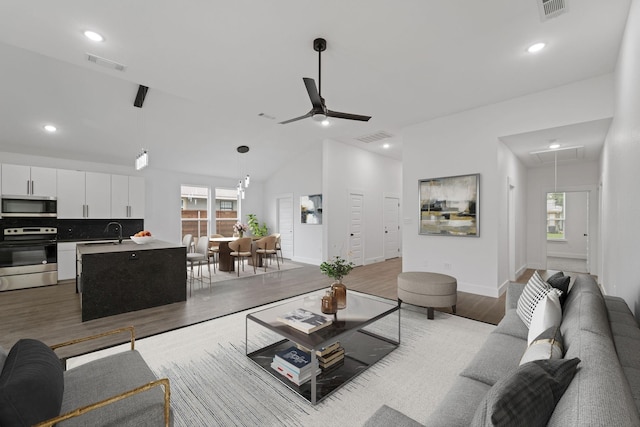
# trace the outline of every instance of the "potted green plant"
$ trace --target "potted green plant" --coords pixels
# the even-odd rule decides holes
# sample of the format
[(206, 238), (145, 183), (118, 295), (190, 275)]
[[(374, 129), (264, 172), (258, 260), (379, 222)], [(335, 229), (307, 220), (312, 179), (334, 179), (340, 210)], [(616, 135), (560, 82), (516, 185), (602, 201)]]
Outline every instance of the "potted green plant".
[(346, 287), (342, 282), (343, 277), (347, 275), (356, 265), (336, 255), (333, 260), (321, 263), (320, 268), (322, 273), (334, 279), (335, 281), (331, 286), (331, 290), (337, 300), (338, 309), (342, 309), (346, 308)]
[(255, 214), (248, 214), (248, 225), (251, 232), (253, 236), (259, 237), (263, 237), (268, 235), (268, 229), (266, 224), (262, 222), (262, 225), (259, 225), (259, 222)]

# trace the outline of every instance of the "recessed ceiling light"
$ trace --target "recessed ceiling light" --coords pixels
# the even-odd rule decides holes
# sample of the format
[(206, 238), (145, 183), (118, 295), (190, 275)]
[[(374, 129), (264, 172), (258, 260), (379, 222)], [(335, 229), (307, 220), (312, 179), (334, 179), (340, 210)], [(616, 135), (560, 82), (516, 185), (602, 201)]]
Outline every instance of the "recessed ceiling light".
[(49, 124), (42, 127), (48, 132), (52, 133), (57, 131), (57, 130), (56, 126)]
[(329, 126), (330, 124), (329, 120), (327, 119), (325, 119), (321, 121), (321, 124), (325, 127)]
[(554, 144), (550, 144), (549, 147), (551, 149), (555, 149), (560, 148), (560, 144), (556, 143), (552, 143)]
[(84, 35), (91, 40), (96, 42), (100, 42), (104, 41), (104, 37), (100, 34), (96, 32), (90, 30), (86, 30), (85, 32), (84, 30)]
[(541, 51), (544, 47), (545, 49), (546, 44), (542, 42), (539, 42), (532, 45), (527, 48), (527, 52), (531, 53), (535, 53)]
[(386, 149), (390, 148), (390, 144), (386, 143), (384, 145), (383, 143), (383, 148)]

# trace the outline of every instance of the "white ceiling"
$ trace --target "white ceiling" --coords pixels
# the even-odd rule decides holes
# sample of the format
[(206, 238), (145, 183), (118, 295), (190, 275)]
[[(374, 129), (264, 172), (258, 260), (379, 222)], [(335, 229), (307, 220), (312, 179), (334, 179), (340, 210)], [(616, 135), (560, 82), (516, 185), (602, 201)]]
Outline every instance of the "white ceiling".
[[(14, 152), (127, 165), (143, 147), (150, 151), (150, 167), (225, 177), (237, 177), (240, 164), (256, 179), (265, 179), (284, 162), (290, 161), (328, 137), (400, 159), (403, 127), (421, 121), (608, 73), (613, 71), (630, 1), (568, 0), (569, 12), (541, 23), (536, 0), (446, 1), (325, 0), (321, 3), (299, 0), (258, 1), (178, 0), (3, 0), (0, 5), (0, 151)], [(336, 120), (326, 129), (309, 119), (286, 125), (276, 123), (306, 113), (311, 107), (301, 77), (317, 78), (317, 53), (311, 48), (315, 37), (325, 37), (328, 46), (322, 57), (322, 94), (331, 110), (374, 116), (368, 123)], [(86, 60), (87, 52), (126, 65), (124, 72), (104, 68)], [(151, 87), (142, 110), (132, 106), (139, 83)], [(367, 144), (354, 139), (384, 131), (394, 136)], [(90, 42), (81, 33), (88, 28), (99, 32), (107, 38), (103, 43)], [(537, 40), (547, 42), (548, 48), (535, 55), (525, 53), (526, 47)], [(53, 123), (60, 129), (54, 136), (41, 131), (45, 123)], [(252, 149), (240, 159), (235, 149), (241, 143)], [(379, 147), (384, 141), (392, 145), (388, 151)]]

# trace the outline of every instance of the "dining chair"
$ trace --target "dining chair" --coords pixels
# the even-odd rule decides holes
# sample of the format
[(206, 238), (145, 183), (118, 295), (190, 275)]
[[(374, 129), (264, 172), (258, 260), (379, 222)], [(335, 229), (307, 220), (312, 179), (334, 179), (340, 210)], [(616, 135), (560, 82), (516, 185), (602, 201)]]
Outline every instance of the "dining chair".
[(264, 265), (265, 272), (266, 272), (268, 259), (274, 255), (275, 255), (277, 261), (278, 269), (280, 269), (279, 260), (277, 255), (276, 246), (276, 236), (270, 235), (263, 238), (255, 242), (257, 247), (255, 251), (256, 258), (254, 261), (254, 266), (258, 264), (257, 261), (258, 258), (262, 257), (262, 261)]
[(198, 274), (200, 278), (201, 283), (203, 283), (202, 272), (202, 264), (206, 262), (209, 272), (209, 286), (211, 291), (211, 273), (209, 261), (209, 240), (206, 236), (198, 239), (197, 244), (196, 242), (195, 252), (187, 253), (187, 259), (190, 263), (191, 268), (190, 295), (194, 278), (194, 272), (193, 270), (195, 262), (198, 264)]
[(282, 254), (281, 241), (281, 234), (279, 233), (273, 233), (273, 234), (276, 238), (276, 248), (275, 246), (276, 252), (279, 252), (280, 254), (281, 263), (284, 264), (284, 259)]
[[(237, 274), (239, 277), (240, 269), (240, 264), (242, 261), (242, 268), (244, 272), (244, 260), (252, 257), (252, 237), (245, 237), (229, 242), (229, 247), (231, 250), (230, 256), (235, 257), (237, 261)], [(254, 274), (256, 273), (256, 266), (253, 262)]]
[(189, 253), (192, 251), (193, 239), (193, 235), (191, 234), (185, 234), (182, 241), (182, 245), (186, 247), (187, 249), (187, 253)]
[[(213, 265), (214, 269), (214, 275), (216, 272), (216, 263), (218, 262), (219, 254), (219, 242), (210, 242), (209, 251), (209, 256), (212, 260)], [(213, 234), (209, 237), (212, 238), (223, 238), (224, 236), (220, 234)]]

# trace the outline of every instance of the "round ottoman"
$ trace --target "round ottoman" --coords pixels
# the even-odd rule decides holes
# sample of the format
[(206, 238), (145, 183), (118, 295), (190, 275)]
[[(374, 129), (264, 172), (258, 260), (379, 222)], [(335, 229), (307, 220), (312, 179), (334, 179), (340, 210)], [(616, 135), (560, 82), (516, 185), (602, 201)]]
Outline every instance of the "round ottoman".
[(398, 275), (397, 283), (398, 303), (400, 306), (403, 302), (427, 308), (428, 319), (434, 319), (434, 307), (446, 307), (451, 306), (453, 313), (456, 313), (457, 293), (457, 281), (454, 277), (442, 274), (429, 272), (403, 272)]

